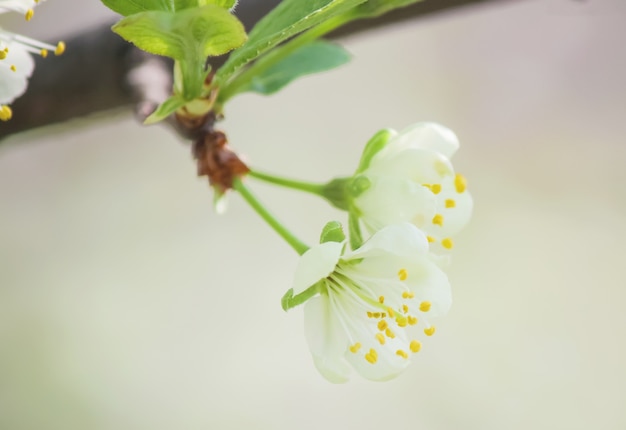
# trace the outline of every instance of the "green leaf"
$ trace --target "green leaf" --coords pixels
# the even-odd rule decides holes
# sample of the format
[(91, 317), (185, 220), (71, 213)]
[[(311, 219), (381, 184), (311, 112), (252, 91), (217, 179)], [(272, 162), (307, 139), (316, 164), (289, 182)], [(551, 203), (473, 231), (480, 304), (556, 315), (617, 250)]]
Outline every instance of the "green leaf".
[(259, 75), (253, 77), (247, 84), (238, 88), (238, 93), (249, 91), (255, 92), (267, 95), (275, 93), (294, 80), (300, 77), (329, 70), (347, 63), (351, 59), (350, 54), (341, 47), (331, 43), (321, 41), (317, 41), (302, 47), (294, 52), (289, 56), (274, 64)]
[(411, 4), (416, 3), (423, 0), (369, 0), (356, 7), (348, 13), (352, 19), (369, 18), (380, 16), (394, 9), (405, 7)]
[(114, 11), (124, 16), (127, 16), (142, 12), (151, 11), (156, 11), (173, 12), (185, 9), (208, 5), (214, 5), (228, 9), (232, 8), (235, 4), (237, 0), (102, 0), (103, 4)]
[(266, 52), (278, 44), (299, 33), (324, 22), (351, 9), (366, 0), (283, 0), (280, 4), (261, 20), (257, 24), (250, 33), (248, 41), (245, 45), (233, 53), (224, 65), (217, 73), (216, 78), (219, 82), (224, 83), (238, 70), (243, 66)]
[(144, 122), (145, 125), (153, 124), (162, 120), (166, 118), (177, 110), (185, 105), (186, 101), (180, 96), (174, 95), (161, 104)]
[(150, 53), (170, 57), (180, 62), (183, 79), (183, 94), (186, 101), (200, 96), (206, 75), (205, 64), (207, 56), (221, 55), (243, 44), (246, 38), (245, 30), (239, 20), (223, 7), (208, 5), (176, 12), (148, 11), (135, 14), (123, 19), (113, 26), (113, 31), (143, 50)]
[(321, 234), (320, 239), (320, 243), (333, 242), (343, 242), (345, 239), (345, 235), (341, 223), (337, 221), (329, 221), (324, 227)]
[(383, 129), (378, 132), (369, 140), (364, 149), (357, 169), (355, 175), (364, 171), (368, 168), (372, 158), (382, 149), (386, 146), (388, 142), (396, 133), (391, 130), (387, 129)]

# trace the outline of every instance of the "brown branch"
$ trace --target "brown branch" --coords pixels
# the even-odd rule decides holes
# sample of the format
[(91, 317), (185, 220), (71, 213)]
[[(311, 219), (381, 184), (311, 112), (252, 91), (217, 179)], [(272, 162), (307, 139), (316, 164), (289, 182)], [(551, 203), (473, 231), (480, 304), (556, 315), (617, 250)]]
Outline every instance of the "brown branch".
[[(13, 120), (0, 124), (0, 139), (30, 129), (60, 122), (98, 112), (118, 108), (134, 108), (141, 118), (163, 99), (171, 88), (171, 62), (167, 59), (146, 54), (124, 41), (110, 30), (110, 24), (85, 33), (77, 35), (66, 41), (68, 49), (62, 57), (37, 58), (35, 71), (30, 81), (28, 91), (12, 105)], [(426, 0), (375, 19), (354, 22), (329, 35), (335, 38), (405, 21), (455, 7), (488, 3), (496, 0)], [(236, 13), (248, 30), (281, 0), (247, 0), (238, 5)], [(223, 59), (218, 57), (213, 63), (217, 66)]]

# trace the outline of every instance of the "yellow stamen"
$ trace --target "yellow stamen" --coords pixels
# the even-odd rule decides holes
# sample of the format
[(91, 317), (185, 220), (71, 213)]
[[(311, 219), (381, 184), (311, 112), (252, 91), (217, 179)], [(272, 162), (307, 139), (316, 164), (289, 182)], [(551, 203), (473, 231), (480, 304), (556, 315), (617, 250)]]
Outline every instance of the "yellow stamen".
[(29, 8), (25, 14), (25, 17), (26, 21), (30, 21), (32, 18), (34, 14), (34, 10), (31, 8), (30, 10)]
[(15, 65), (11, 65), (10, 68), (11, 71), (16, 72), (17, 70), (16, 66)]
[(371, 311), (367, 311), (367, 314), (368, 318), (372, 318), (373, 317), (373, 313)]
[(4, 48), (6, 49), (0, 50), (0, 60), (2, 60), (6, 58), (8, 54), (8, 48)]
[(397, 350), (395, 354), (405, 359), (408, 359), (408, 353), (402, 350)]
[(406, 313), (404, 314), (408, 313), (409, 309), (407, 305), (405, 304), (403, 304), (402, 307), (403, 313)]
[(10, 107), (5, 105), (0, 105), (0, 120), (3, 121), (7, 121), (11, 119), (12, 117), (12, 111)]
[(388, 324), (386, 320), (380, 320), (377, 325), (378, 329), (381, 331), (385, 331), (385, 330), (388, 326)]
[(436, 329), (435, 326), (432, 326), (425, 329), (424, 328), (424, 332), (427, 336), (431, 336), (435, 333)]
[(445, 207), (448, 208), (453, 208), (457, 205), (456, 204), (455, 200), (451, 199), (446, 199), (445, 202)]
[(410, 344), (410, 350), (414, 353), (415, 353), (419, 352), (421, 348), (421, 344), (420, 342), (416, 340), (412, 340)]
[(427, 236), (427, 239), (429, 243), (432, 243), (436, 241), (436, 239), (435, 238), (431, 236)]
[(452, 249), (453, 247), (453, 242), (450, 238), (446, 238), (441, 241), (442, 246), (447, 249)]
[(361, 344), (358, 342), (353, 345), (349, 347), (350, 352), (355, 353), (357, 353), (360, 348), (361, 348)]
[(428, 312), (431, 308), (431, 302), (427, 301), (422, 301), (424, 302), (421, 302), (419, 307), (420, 311), (424, 312)]
[(395, 333), (389, 328), (388, 327), (385, 331), (385, 335), (390, 338), (392, 339), (395, 338)]
[(407, 279), (408, 275), (408, 273), (406, 269), (403, 268), (399, 270), (397, 276), (398, 274), (398, 278), (402, 281), (404, 281)]
[(413, 316), (409, 316), (407, 317), (408, 321), (408, 324), (411, 325), (416, 325), (418, 321), (417, 317)]
[(66, 47), (65, 43), (63, 41), (59, 41), (57, 45), (54, 52), (56, 56), (62, 55), (65, 51)]
[(374, 364), (377, 362), (377, 353), (374, 349), (370, 349), (370, 351), (369, 352), (365, 354), (365, 358), (369, 363)]
[(403, 317), (404, 316), (399, 316), (396, 318), (396, 322), (399, 327), (406, 327), (407, 323), (407, 318)]
[(434, 184), (430, 187), (431, 191), (435, 194), (439, 194), (440, 193), (442, 188), (440, 184)]
[(443, 226), (443, 217), (441, 214), (437, 214), (433, 217), (432, 222), (432, 224)]
[(467, 186), (467, 182), (465, 178), (460, 174), (456, 174), (454, 182), (457, 193), (462, 193), (466, 190)]
[(410, 299), (414, 297), (414, 293), (410, 291), (404, 291), (402, 294), (402, 298), (406, 299)]
[(383, 304), (385, 299), (384, 296), (380, 296), (378, 300), (379, 302), (379, 303)]
[(395, 315), (395, 313), (393, 309), (391, 308), (387, 308), (388, 313), (389, 317), (393, 318)]
[(379, 312), (374, 312), (373, 315), (374, 318), (379, 318), (381, 317), (381, 313)]
[(385, 338), (383, 334), (381, 333), (377, 333), (375, 337), (381, 345), (384, 345), (385, 343)]
[(46, 58), (48, 54), (48, 50), (46, 49), (41, 49), (40, 51), (40, 55), (44, 58)]

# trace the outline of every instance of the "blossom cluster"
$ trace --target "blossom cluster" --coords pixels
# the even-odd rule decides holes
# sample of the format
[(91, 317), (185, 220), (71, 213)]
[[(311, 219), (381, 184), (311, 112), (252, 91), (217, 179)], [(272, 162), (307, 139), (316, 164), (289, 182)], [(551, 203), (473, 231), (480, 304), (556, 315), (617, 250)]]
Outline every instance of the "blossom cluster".
[[(50, 51), (59, 56), (65, 49), (64, 43), (60, 42), (55, 46), (44, 43), (4, 29), (0, 27), (0, 121), (9, 121), (13, 114), (9, 104), (25, 92), (34, 67), (34, 61), (31, 54), (40, 55), (45, 58)], [(0, 13), (11, 12), (22, 13), (26, 20), (30, 21), (34, 15), (34, 8), (41, 0), (0, 0)]]
[(352, 177), (334, 182), (334, 188), (342, 187), (341, 193), (334, 190), (331, 194), (343, 196), (343, 201), (335, 203), (347, 210), (352, 218), (350, 234), (359, 237), (361, 224), (371, 236), (364, 241), (351, 237), (352, 250), (348, 246), (342, 234), (322, 235), (322, 243), (303, 253), (296, 271), (293, 288), (283, 300), (285, 309), (302, 302), (298, 297), (304, 297), (305, 334), (316, 366), (322, 375), (332, 382), (346, 382), (353, 367), (361, 376), (371, 380), (388, 380), (403, 371), (422, 347), (422, 341), (435, 333), (433, 318), (444, 315), (451, 306), (451, 289), (445, 270), (454, 241), (453, 237), (468, 223), (472, 210), (472, 200), (464, 177), (455, 172), (450, 160), (459, 147), (458, 139), (451, 130), (435, 123), (418, 123), (399, 133), (387, 129), (379, 133), (366, 146), (358, 169)]

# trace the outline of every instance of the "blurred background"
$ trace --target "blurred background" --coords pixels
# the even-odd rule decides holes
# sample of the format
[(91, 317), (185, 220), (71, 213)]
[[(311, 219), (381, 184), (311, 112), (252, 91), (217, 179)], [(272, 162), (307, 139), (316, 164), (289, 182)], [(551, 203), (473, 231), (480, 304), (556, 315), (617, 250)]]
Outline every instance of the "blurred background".
[[(318, 182), (353, 171), (365, 141), (381, 127), (401, 129), (417, 121), (437, 121), (455, 130), (463, 144), (453, 163), (467, 177), (476, 203), (472, 224), (457, 238), (451, 277), (455, 305), (407, 371), (391, 383), (373, 383), (355, 377), (346, 385), (330, 385), (314, 369), (303, 335), (301, 308), (283, 313), (279, 299), (290, 286), (298, 256), (235, 195), (230, 195), (228, 212), (220, 217), (212, 211), (212, 195), (205, 180), (197, 178), (188, 146), (165, 128), (139, 126), (128, 112), (115, 112), (22, 134), (0, 144), (0, 430), (332, 429), (398, 427), (425, 430), (577, 429), (626, 429), (625, 249), (626, 237), (626, 3), (622, 0), (518, 0), (463, 8), (341, 40), (355, 59), (341, 69), (301, 80), (271, 98), (245, 94), (232, 101), (223, 124), (232, 144), (256, 168)], [(326, 221), (345, 217), (313, 197), (250, 182), (252, 189), (303, 239), (313, 244)], [(56, 40), (72, 28), (84, 28), (112, 17), (97, 1), (53, 0), (38, 7), (27, 34)]]

